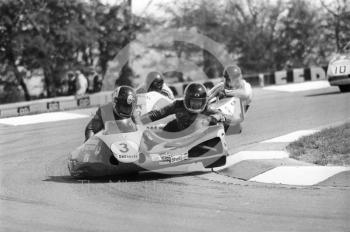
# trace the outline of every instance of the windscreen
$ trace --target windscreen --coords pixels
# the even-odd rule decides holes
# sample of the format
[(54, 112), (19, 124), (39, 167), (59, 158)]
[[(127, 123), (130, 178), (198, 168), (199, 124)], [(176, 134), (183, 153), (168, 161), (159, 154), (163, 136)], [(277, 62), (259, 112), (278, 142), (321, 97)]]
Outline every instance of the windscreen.
[(124, 133), (128, 133), (137, 131), (137, 129), (136, 125), (130, 117), (129, 119), (117, 120), (113, 121), (109, 121), (105, 122), (105, 134), (111, 134)]

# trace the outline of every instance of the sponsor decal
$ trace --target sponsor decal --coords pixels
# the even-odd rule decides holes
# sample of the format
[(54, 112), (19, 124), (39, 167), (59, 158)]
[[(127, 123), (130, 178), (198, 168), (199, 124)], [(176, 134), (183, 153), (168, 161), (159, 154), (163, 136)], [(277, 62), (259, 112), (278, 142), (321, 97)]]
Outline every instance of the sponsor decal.
[(56, 111), (60, 109), (60, 103), (57, 101), (53, 101), (51, 102), (47, 102), (47, 109), (50, 111)]
[(17, 113), (20, 115), (24, 115), (30, 113), (30, 106), (21, 106), (23, 107), (18, 107), (17, 109)]
[(91, 102), (90, 104), (90, 97), (88, 96), (84, 96), (82, 97), (78, 97), (77, 100), (77, 104), (79, 107), (83, 107), (90, 106)]
[(188, 159), (188, 152), (180, 153), (180, 154), (168, 152), (166, 152), (160, 155), (161, 159), (161, 161), (170, 163), (174, 163), (182, 161)]
[(148, 126), (145, 128), (152, 130), (162, 130), (165, 126), (165, 124), (160, 124), (158, 125), (154, 125)]

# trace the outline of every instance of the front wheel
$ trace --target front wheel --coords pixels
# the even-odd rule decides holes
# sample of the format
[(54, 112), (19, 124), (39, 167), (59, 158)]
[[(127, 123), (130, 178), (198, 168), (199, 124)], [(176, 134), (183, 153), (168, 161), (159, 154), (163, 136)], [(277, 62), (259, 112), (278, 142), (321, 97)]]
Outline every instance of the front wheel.
[(339, 88), (341, 92), (350, 92), (350, 85), (339, 85)]

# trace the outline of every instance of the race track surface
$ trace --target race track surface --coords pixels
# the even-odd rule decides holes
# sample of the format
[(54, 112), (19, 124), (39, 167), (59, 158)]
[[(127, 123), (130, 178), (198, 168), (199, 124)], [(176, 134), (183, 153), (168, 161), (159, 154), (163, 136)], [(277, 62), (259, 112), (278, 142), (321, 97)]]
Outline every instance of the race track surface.
[[(160, 231), (346, 231), (350, 231), (350, 187), (313, 186), (309, 187), (263, 184), (233, 179), (229, 183), (218, 181), (209, 181), (207, 175), (220, 176), (220, 174), (198, 172), (186, 175), (168, 176), (157, 174), (147, 174), (126, 178), (112, 179), (108, 178), (91, 181), (70, 179), (66, 164), (67, 154), (83, 142), (83, 129), (89, 118), (19, 126), (0, 125), (0, 231)], [(254, 89), (254, 100), (243, 124), (243, 134), (228, 137), (232, 154), (252, 144), (298, 130), (311, 129), (346, 120), (350, 115), (350, 94), (340, 94), (337, 88), (331, 87), (325, 89), (292, 93)]]

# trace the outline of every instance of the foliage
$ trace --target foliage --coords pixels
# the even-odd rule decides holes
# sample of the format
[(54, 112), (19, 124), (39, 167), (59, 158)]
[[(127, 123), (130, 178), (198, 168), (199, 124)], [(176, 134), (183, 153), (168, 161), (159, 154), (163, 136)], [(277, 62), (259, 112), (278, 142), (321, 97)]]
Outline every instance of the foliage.
[(56, 90), (61, 84), (63, 75), (67, 70), (84, 69), (93, 65), (100, 65), (103, 75), (108, 67), (108, 61), (112, 60), (118, 52), (122, 48), (131, 40), (133, 31), (143, 26), (134, 24), (131, 18), (129, 1), (113, 6), (103, 4), (98, 0), (89, 2), (82, 0), (9, 0), (1, 0), (0, 5), (0, 63), (6, 64), (15, 71), (16, 81), (20, 83), (28, 99), (30, 98), (22, 77), (17, 69), (20, 65), (28, 69), (43, 68), (45, 77), (46, 89), (49, 97), (56, 95)]
[(287, 11), (285, 15), (280, 18), (280, 22), (281, 26), (278, 31), (277, 45), (278, 51), (274, 60), (280, 66), (277, 68), (282, 68), (284, 63), (293, 67), (303, 67), (308, 65), (308, 61), (306, 58), (312, 54), (314, 47), (320, 44), (318, 40), (320, 31), (317, 23), (319, 20), (316, 9), (310, 7), (309, 3), (303, 0), (295, 0), (289, 2), (287, 5)]
[[(189, 28), (196, 28), (200, 32), (225, 45), (227, 49), (242, 67), (245, 72), (266, 72), (294, 67), (302, 67), (310, 65), (326, 65), (331, 53), (337, 50), (344, 42), (350, 40), (349, 17), (349, 0), (337, 0), (334, 4), (321, 6), (305, 0), (273, 1), (243, 0), (210, 2), (206, 1), (191, 1), (178, 3), (175, 7), (167, 5), (163, 6), (171, 16), (172, 20), (171, 27), (178, 28), (184, 27)], [(214, 61), (204, 62), (204, 69), (213, 65)], [(186, 53), (195, 53), (196, 49), (186, 49)]]
[[(202, 0), (198, 1), (180, 1), (174, 2), (174, 5), (162, 5), (162, 7), (166, 13), (171, 15), (172, 19), (168, 26), (179, 29), (184, 28), (190, 30), (194, 28), (200, 33), (218, 42), (224, 42), (221, 23), (223, 21), (220, 12), (220, 5), (215, 5), (215, 1), (208, 5), (208, 1)], [(191, 56), (195, 53), (202, 53), (202, 62), (197, 61), (197, 65), (203, 66), (203, 70), (207, 77), (212, 78), (218, 77), (218, 70), (222, 71), (223, 68), (216, 58), (206, 50), (206, 44), (203, 44), (203, 50), (194, 45), (181, 42), (174, 42), (173, 48), (179, 58), (183, 56), (187, 59), (191, 59)]]
[[(245, 73), (267, 72), (292, 67), (302, 67), (312, 65), (325, 65), (332, 52), (339, 50), (350, 40), (350, 5), (348, 0), (325, 1), (321, 0), (319, 5), (305, 0), (220, 0), (216, 1), (200, 0), (182, 0), (163, 3), (161, 7), (169, 17), (161, 19), (155, 17), (141, 18), (131, 14), (131, 0), (122, 0), (114, 5), (104, 5), (101, 0), (0, 0), (0, 65), (12, 73), (14, 78), (3, 81), (9, 90), (14, 86), (19, 87), (27, 100), (31, 99), (20, 71), (20, 66), (30, 70), (40, 68), (44, 70), (47, 96), (55, 96), (61, 84), (64, 74), (67, 70), (78, 69), (83, 70), (92, 66), (99, 66), (102, 74), (106, 74), (109, 62), (134, 38), (136, 33), (163, 28), (172, 28), (193, 30), (205, 35), (221, 44), (242, 68)], [(222, 73), (223, 67), (214, 56), (207, 52), (205, 43), (202, 50), (197, 45), (174, 42), (172, 50), (178, 58), (192, 59), (210, 77), (216, 77)], [(130, 84), (134, 73), (127, 63), (117, 78), (117, 84)], [(159, 45), (156, 49), (170, 49)]]
[(327, 31), (325, 38), (326, 41), (331, 41), (332, 44), (336, 46), (337, 51), (340, 51), (350, 40), (350, 0), (339, 0), (333, 1), (327, 4), (322, 0), (321, 1), (322, 5), (324, 9), (325, 9), (327, 13), (325, 18), (326, 22), (324, 25), (324, 30)]

